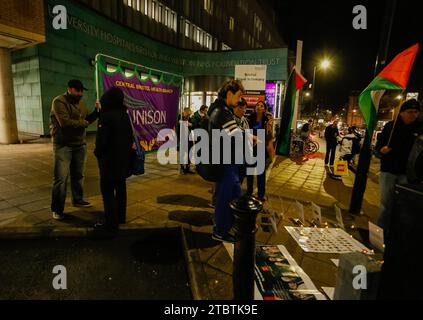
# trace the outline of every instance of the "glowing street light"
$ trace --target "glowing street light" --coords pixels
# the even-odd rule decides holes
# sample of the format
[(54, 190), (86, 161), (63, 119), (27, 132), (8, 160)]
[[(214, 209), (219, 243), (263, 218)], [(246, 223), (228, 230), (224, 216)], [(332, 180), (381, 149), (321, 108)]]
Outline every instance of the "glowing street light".
[(318, 67), (322, 69), (323, 70), (327, 70), (331, 65), (331, 61), (327, 59), (323, 59), (318, 65), (314, 66), (313, 73), (312, 93), (312, 106), (314, 105), (315, 101), (315, 87), (316, 75), (316, 71)]
[(327, 59), (323, 60), (320, 64), (320, 67), (325, 70), (329, 68), (331, 66), (331, 62)]

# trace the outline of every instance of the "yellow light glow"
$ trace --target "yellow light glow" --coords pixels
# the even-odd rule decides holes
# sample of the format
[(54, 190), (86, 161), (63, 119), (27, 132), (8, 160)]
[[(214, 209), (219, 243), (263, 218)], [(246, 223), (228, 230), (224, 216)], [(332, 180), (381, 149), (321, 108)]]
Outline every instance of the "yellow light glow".
[(322, 61), (320, 65), (322, 69), (326, 69), (330, 67), (331, 66), (331, 62), (328, 60), (326, 59)]

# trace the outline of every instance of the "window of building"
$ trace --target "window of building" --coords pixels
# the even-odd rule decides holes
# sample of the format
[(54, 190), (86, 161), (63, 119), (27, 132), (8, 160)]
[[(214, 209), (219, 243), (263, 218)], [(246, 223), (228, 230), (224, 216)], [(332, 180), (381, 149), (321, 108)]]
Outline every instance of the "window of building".
[(212, 15), (213, 13), (213, 1), (211, 0), (204, 0), (204, 10), (210, 14)]
[(209, 48), (210, 50), (211, 48), (211, 42), (210, 35), (206, 35), (205, 38), (205, 47)]
[(176, 33), (177, 29), (177, 15), (176, 13), (172, 11), (171, 13), (171, 17), (172, 25), (171, 27)]
[(148, 4), (148, 0), (143, 0), (144, 2), (144, 14), (147, 15), (148, 15), (148, 6), (149, 8)]
[(169, 27), (170, 27), (169, 11), (167, 8), (164, 11), (164, 21), (163, 21), (166, 26)]
[(198, 28), (196, 28), (196, 36), (195, 38), (198, 43), (201, 43), (201, 39), (200, 41), (201, 35), (201, 30)]
[(152, 1), (151, 11), (151, 15), (150, 17), (155, 20), (156, 18), (156, 1)]
[(234, 31), (234, 19), (235, 18), (231, 17), (229, 19), (229, 29), (230, 31)]
[(186, 37), (190, 37), (190, 23), (186, 21), (185, 22), (185, 35)]
[(159, 22), (163, 22), (162, 15), (163, 10), (163, 6), (162, 5), (158, 5), (158, 9), (157, 18), (156, 20)]

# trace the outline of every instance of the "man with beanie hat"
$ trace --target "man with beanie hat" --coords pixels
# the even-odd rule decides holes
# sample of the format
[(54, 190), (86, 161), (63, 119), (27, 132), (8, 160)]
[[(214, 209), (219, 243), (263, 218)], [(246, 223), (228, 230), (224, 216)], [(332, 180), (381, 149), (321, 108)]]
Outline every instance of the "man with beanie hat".
[(406, 171), (408, 158), (416, 138), (423, 132), (423, 126), (422, 122), (418, 120), (420, 113), (420, 105), (417, 100), (411, 99), (402, 104), (399, 115), (396, 122), (392, 121), (386, 124), (378, 139), (376, 146), (376, 150), (382, 155), (381, 162), (380, 185), (381, 199), (380, 210), (377, 224), (384, 229), (385, 236), (388, 234), (392, 209), (392, 200), (394, 196), (394, 190), (395, 184), (407, 184), (407, 180)]

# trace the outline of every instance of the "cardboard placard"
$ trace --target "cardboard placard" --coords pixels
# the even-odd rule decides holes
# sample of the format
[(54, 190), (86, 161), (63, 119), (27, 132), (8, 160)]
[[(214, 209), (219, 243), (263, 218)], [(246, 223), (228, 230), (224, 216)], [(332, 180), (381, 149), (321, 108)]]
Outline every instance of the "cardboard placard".
[(384, 234), (383, 229), (369, 221), (369, 240), (373, 247), (381, 251), (382, 252), (384, 252), (385, 247), (384, 242)]
[(300, 203), (297, 201), (296, 200), (296, 205), (298, 209), (298, 212), (299, 218), (303, 225), (305, 225), (304, 210), (304, 206)]
[(335, 209), (337, 223), (340, 228), (345, 229), (345, 227), (343, 221), (342, 212), (340, 208), (338, 207), (340, 206), (334, 205)]
[(323, 225), (322, 224), (321, 208), (312, 202), (311, 205), (312, 213), (314, 222), (319, 226)]

